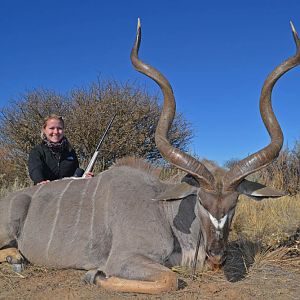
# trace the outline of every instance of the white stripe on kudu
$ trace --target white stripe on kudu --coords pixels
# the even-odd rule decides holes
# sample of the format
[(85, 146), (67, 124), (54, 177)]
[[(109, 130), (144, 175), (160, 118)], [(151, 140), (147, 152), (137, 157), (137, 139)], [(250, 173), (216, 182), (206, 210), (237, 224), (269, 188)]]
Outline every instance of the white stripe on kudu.
[(57, 223), (58, 217), (60, 210), (60, 204), (63, 197), (63, 196), (69, 187), (70, 185), (74, 180), (70, 180), (70, 181), (66, 186), (58, 197), (56, 205), (56, 213), (52, 227), (48, 243), (47, 242), (46, 253), (46, 259), (48, 260), (49, 257), (48, 257), (50, 245), (52, 241), (54, 234), (55, 228)]
[[(44, 185), (42, 184), (40, 185), (39, 185), (35, 192), (32, 194), (31, 199), (33, 199), (38, 193), (42, 188)], [(26, 216), (25, 221), (23, 227), (22, 233), (23, 231), (22, 239), (25, 240), (24, 236), (26, 231), (26, 227), (28, 219)]]
[(92, 201), (92, 213), (91, 220), (90, 231), (90, 235), (89, 239), (90, 249), (92, 249), (93, 243), (92, 245), (93, 237), (94, 224), (95, 208), (95, 201), (96, 195), (101, 179), (102, 179), (102, 175), (99, 175), (99, 180), (98, 178), (97, 184), (93, 193), (91, 201)]
[(74, 234), (72, 240), (69, 242), (72, 243), (76, 240), (76, 238), (78, 232), (78, 228), (77, 228), (80, 221), (82, 209), (83, 201), (84, 201), (86, 196), (87, 190), (91, 181), (91, 180), (86, 179), (86, 183), (80, 194), (80, 202), (79, 202), (77, 214), (76, 219), (74, 226)]

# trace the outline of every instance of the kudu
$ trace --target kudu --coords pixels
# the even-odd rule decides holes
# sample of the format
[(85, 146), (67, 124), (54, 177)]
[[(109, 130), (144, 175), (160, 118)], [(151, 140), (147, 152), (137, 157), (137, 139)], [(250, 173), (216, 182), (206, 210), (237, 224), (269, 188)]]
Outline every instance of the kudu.
[(277, 197), (283, 194), (257, 183), (246, 181), (246, 176), (264, 167), (274, 160), (278, 155), (283, 143), (283, 135), (272, 109), (271, 94), (275, 82), (286, 72), (300, 63), (300, 41), (293, 25), (292, 29), (297, 48), (297, 53), (277, 67), (267, 78), (262, 89), (260, 104), (261, 115), (271, 138), (271, 143), (264, 148), (240, 161), (229, 170), (225, 170), (208, 163), (200, 161), (174, 147), (169, 143), (167, 135), (175, 114), (175, 103), (171, 86), (165, 77), (159, 72), (139, 59), (138, 54), (141, 37), (141, 27), (138, 23), (137, 36), (131, 54), (131, 60), (135, 68), (157, 82), (161, 89), (164, 97), (164, 104), (155, 135), (156, 144), (160, 152), (167, 161), (187, 173), (180, 183), (171, 183), (163, 182), (138, 164), (143, 164), (138, 160), (131, 163), (125, 161), (118, 163), (108, 170), (91, 179), (66, 179), (28, 188), (12, 194), (0, 201), (0, 259), (19, 265), (23, 257), (35, 264), (64, 268), (75, 268), (88, 270), (85, 277), (86, 281), (96, 283), (107, 289), (127, 292), (158, 293), (177, 289), (177, 275), (168, 268), (175, 265), (192, 266), (196, 252), (199, 268), (206, 262), (212, 265), (221, 265), (224, 259), (229, 230), (239, 195), (243, 193), (258, 200), (264, 197)]

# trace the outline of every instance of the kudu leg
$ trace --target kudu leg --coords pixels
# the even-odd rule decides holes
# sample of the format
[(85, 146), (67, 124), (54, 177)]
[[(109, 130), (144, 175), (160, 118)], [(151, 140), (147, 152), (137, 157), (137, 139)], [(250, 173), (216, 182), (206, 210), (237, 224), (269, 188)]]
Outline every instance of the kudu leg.
[[(123, 292), (128, 292), (152, 294), (158, 294), (164, 292), (175, 290), (178, 288), (177, 275), (169, 269), (145, 257), (139, 256), (125, 260), (125, 263), (118, 265), (119, 272), (116, 272), (116, 276), (112, 276), (107, 278), (103, 277), (95, 277), (95, 283), (108, 290)], [(113, 268), (116, 269), (116, 264)]]
[(21, 234), (23, 225), (26, 218), (31, 199), (28, 195), (19, 194), (11, 199), (8, 198), (0, 201), (0, 263), (7, 261), (13, 264), (21, 264), (24, 260), (22, 256), (17, 248), (17, 237)]
[(158, 275), (154, 278), (145, 278), (146, 281), (125, 279), (117, 277), (111, 277), (107, 279), (101, 279), (97, 278), (96, 283), (105, 289), (114, 291), (123, 292), (143, 293), (148, 294), (161, 294), (159, 293), (175, 290), (177, 289), (177, 281), (176, 274), (171, 271), (165, 271)]

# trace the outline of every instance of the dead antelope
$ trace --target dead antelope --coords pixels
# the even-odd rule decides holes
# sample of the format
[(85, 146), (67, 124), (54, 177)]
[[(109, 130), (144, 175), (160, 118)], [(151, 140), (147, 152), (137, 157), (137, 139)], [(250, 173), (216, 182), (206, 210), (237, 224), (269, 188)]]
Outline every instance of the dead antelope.
[(89, 282), (96, 283), (106, 289), (125, 292), (158, 293), (177, 289), (177, 275), (167, 267), (178, 265), (192, 267), (196, 253), (196, 259), (199, 268), (206, 262), (212, 265), (221, 265), (226, 256), (226, 246), (230, 226), (235, 212), (238, 196), (243, 194), (259, 200), (265, 197), (280, 197), (282, 193), (257, 183), (246, 180), (246, 176), (266, 166), (274, 160), (278, 155), (283, 143), (283, 133), (272, 109), (271, 93), (276, 81), (286, 72), (300, 63), (300, 41), (293, 25), (292, 29), (297, 48), (296, 55), (283, 62), (269, 75), (264, 84), (260, 100), (261, 116), (272, 140), (266, 147), (243, 159), (230, 169), (225, 170), (208, 163), (200, 161), (172, 146), (168, 140), (167, 135), (175, 114), (175, 102), (171, 86), (166, 78), (158, 71), (141, 61), (138, 57), (139, 46), (141, 41), (141, 28), (139, 23), (136, 38), (131, 54), (132, 64), (137, 70), (151, 78), (160, 86), (164, 97), (164, 104), (155, 135), (156, 144), (160, 152), (167, 161), (187, 173), (180, 183), (173, 184), (160, 181), (156, 176), (146, 171), (139, 160), (119, 162), (108, 170), (91, 179), (66, 179), (28, 188), (12, 194), (0, 201), (0, 258), (17, 265), (23, 262), (21, 255), (33, 264), (64, 268), (75, 268), (88, 270), (85, 279)]

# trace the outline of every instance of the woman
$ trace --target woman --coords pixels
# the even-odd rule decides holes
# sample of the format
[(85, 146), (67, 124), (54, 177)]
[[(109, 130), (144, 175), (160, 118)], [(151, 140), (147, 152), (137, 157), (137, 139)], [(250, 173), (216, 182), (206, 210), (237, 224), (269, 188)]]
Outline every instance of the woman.
[[(48, 182), (66, 177), (70, 177), (73, 176), (77, 168), (79, 168), (79, 164), (78, 159), (74, 150), (64, 135), (64, 121), (62, 117), (52, 114), (44, 119), (44, 123), (41, 132), (42, 143), (33, 148), (29, 155), (28, 165), (30, 178), (33, 180), (34, 184), (43, 184)], [(94, 176), (90, 172), (88, 177)]]

